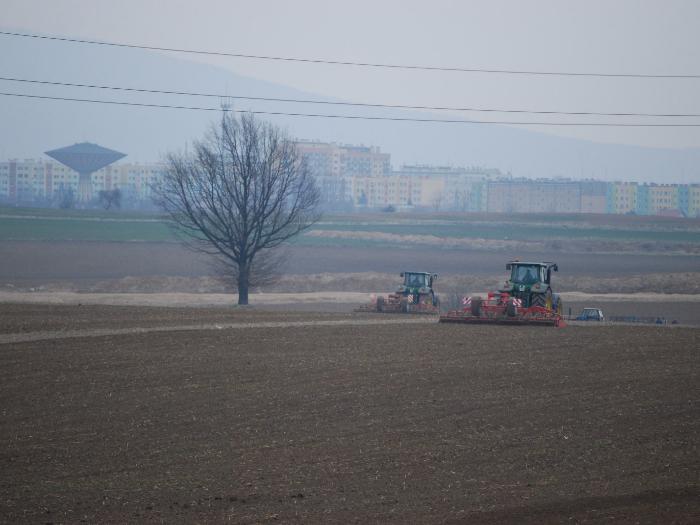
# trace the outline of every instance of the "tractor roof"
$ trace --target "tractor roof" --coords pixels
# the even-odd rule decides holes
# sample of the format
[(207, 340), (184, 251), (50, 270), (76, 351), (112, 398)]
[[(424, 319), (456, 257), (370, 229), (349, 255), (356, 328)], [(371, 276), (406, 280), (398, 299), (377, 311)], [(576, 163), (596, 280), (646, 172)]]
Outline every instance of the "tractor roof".
[(557, 263), (551, 262), (532, 262), (513, 260), (506, 264), (506, 269), (510, 269), (513, 265), (530, 266), (543, 266), (547, 268), (552, 267), (556, 271), (558, 271), (558, 267)]
[(516, 260), (513, 260), (509, 262), (509, 264), (526, 265), (534, 265), (549, 266), (554, 265), (557, 263), (549, 262), (532, 262)]
[(406, 274), (414, 274), (423, 275), (434, 278), (438, 278), (438, 274), (436, 273), (429, 272), (411, 271), (404, 271), (399, 274), (403, 277)]

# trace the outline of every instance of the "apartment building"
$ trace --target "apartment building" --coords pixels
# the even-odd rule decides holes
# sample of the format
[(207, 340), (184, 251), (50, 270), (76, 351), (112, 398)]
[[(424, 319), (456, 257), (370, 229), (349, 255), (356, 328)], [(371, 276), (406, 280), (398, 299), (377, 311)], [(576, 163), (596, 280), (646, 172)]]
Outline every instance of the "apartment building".
[(418, 178), (423, 181), (424, 190), (419, 191), (421, 199), (413, 199), (417, 206), (446, 210), (463, 211), (481, 211), (486, 210), (487, 180), (504, 176), (499, 170), (480, 167), (461, 167), (417, 165), (403, 165), (393, 173), (404, 176)]
[(372, 192), (378, 192), (378, 188), (388, 181), (354, 183), (354, 179), (375, 179), (387, 176), (391, 173), (390, 154), (380, 152), (380, 148), (313, 141), (297, 141), (296, 146), (312, 175), (316, 178), (321, 194), (322, 201), (327, 206), (352, 206), (358, 203), (355, 187), (361, 187), (367, 197)]
[(642, 210), (646, 202), (644, 199), (638, 202), (638, 184), (633, 182), (613, 182), (608, 183), (606, 195), (606, 209), (607, 213), (619, 214), (638, 213)]
[[(498, 170), (475, 167), (404, 165), (392, 172), (390, 168), (390, 156), (377, 148), (316, 142), (300, 142), (299, 147), (321, 191), (323, 207), (328, 211), (348, 211), (352, 209), (379, 209), (391, 206), (400, 209), (420, 209), (436, 211), (519, 213), (603, 213), (649, 215), (678, 215), (700, 218), (700, 185), (640, 184), (634, 182), (574, 181), (563, 179), (509, 179)], [(56, 202), (67, 190), (78, 196), (81, 189), (81, 174), (56, 161), (41, 159), (0, 161), (0, 200), (5, 202), (47, 205)], [(94, 201), (101, 190), (121, 189), (124, 202), (150, 204), (152, 188), (163, 175), (166, 166), (156, 163), (113, 163), (90, 174), (89, 194), (85, 196), (87, 202)]]
[(655, 215), (664, 214), (670, 211), (680, 211), (679, 200), (679, 186), (675, 185), (665, 185), (648, 185), (644, 186), (647, 200), (646, 213), (644, 214)]
[(580, 185), (576, 182), (571, 181), (518, 179), (516, 180), (500, 180), (488, 182), (486, 211), (500, 213), (579, 213), (581, 208), (581, 192)]
[(600, 181), (592, 181), (579, 181), (581, 195), (580, 210), (581, 213), (607, 213), (607, 193), (608, 183)]
[[(12, 160), (0, 163), (0, 199), (12, 202), (27, 203), (52, 201), (61, 191), (71, 191), (78, 195), (80, 179), (79, 173), (54, 160), (27, 159), (22, 161)], [(90, 175), (91, 181), (90, 193), (84, 197), (88, 202), (96, 198), (100, 190), (120, 189), (125, 199), (140, 201), (150, 201), (152, 185), (163, 175), (164, 166), (159, 164), (124, 163), (126, 164), (113, 164), (96, 171)]]
[(339, 177), (348, 176), (357, 176), (373, 177), (391, 174), (390, 154), (381, 152), (380, 147), (351, 145), (314, 141), (297, 141), (296, 147), (313, 175), (322, 177), (331, 176)]
[(700, 217), (700, 185), (691, 185), (687, 187), (687, 210), (685, 210), (686, 215), (692, 217)]

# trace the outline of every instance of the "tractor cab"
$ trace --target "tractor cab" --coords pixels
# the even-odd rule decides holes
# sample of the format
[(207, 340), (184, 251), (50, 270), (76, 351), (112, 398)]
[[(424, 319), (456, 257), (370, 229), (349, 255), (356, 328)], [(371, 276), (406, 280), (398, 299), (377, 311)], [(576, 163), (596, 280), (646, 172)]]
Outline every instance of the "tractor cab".
[(501, 290), (523, 301), (525, 306), (544, 306), (551, 308), (552, 303), (551, 276), (552, 271), (558, 271), (557, 264), (550, 262), (523, 262), (515, 260), (510, 262), (506, 266), (506, 270), (510, 271), (510, 276)]
[(406, 288), (432, 288), (433, 278), (438, 276), (423, 272), (404, 272), (400, 274), (404, 278), (403, 287)]
[(397, 293), (409, 298), (409, 302), (417, 304), (427, 301), (434, 305), (437, 304), (437, 299), (433, 289), (433, 282), (438, 276), (434, 274), (426, 272), (403, 272), (400, 274), (403, 279), (403, 284), (398, 288)]
[(531, 285), (538, 283), (549, 285), (552, 271), (558, 271), (557, 265), (552, 263), (537, 263), (515, 262), (516, 261), (506, 264), (506, 269), (511, 271), (510, 282), (517, 284)]

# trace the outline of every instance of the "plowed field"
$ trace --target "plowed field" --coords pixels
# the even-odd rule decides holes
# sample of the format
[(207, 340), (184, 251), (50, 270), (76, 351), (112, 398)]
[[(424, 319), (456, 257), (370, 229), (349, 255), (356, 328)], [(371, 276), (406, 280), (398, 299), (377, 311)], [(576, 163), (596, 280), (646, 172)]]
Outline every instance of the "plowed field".
[(264, 312), (235, 309), (184, 309), (89, 306), (0, 305), (0, 523), (150, 522), (317, 523), (418, 522), (533, 523), (565, 522), (696, 523), (700, 520), (700, 431), (699, 330), (690, 328), (628, 326), (545, 328), (439, 325), (427, 319), (398, 324), (396, 316)]

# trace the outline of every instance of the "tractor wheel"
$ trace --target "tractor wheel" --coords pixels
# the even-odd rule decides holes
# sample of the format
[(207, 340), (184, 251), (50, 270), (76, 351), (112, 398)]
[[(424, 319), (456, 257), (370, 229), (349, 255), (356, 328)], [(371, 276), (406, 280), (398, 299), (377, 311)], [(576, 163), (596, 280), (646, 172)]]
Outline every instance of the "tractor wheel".
[(382, 295), (377, 298), (376, 304), (376, 308), (377, 312), (384, 312), (385, 299)]
[(439, 311), (440, 305), (440, 299), (438, 295), (433, 295), (433, 306), (437, 308)]
[(517, 307), (514, 298), (509, 298), (506, 307), (506, 315), (509, 317), (516, 317), (517, 315)]
[(481, 297), (477, 296), (478, 297), (473, 297), (471, 301), (471, 314), (476, 317), (481, 317), (481, 309), (482, 303), (483, 301)]
[(403, 313), (408, 313), (409, 311), (409, 303), (407, 298), (402, 298), (400, 302), (400, 311)]
[(530, 304), (530, 306), (545, 307), (546, 307), (547, 300), (545, 294), (532, 294)]

